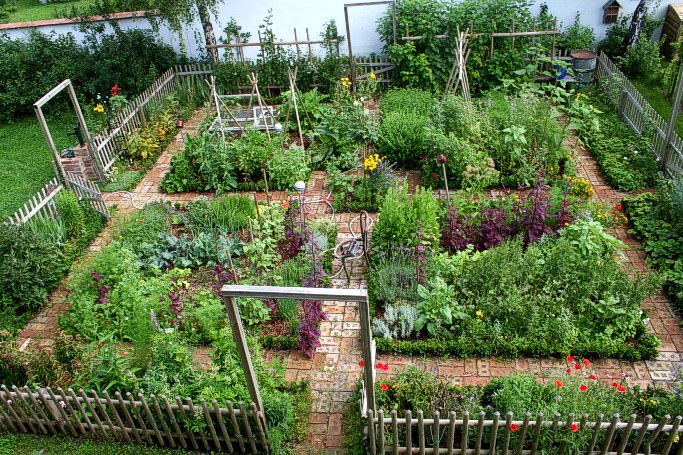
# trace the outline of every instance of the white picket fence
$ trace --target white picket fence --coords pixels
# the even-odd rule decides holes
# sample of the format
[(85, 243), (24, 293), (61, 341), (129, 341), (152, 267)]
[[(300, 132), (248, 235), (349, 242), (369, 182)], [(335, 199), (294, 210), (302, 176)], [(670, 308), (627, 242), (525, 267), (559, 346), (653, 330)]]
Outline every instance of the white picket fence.
[(43, 220), (50, 218), (57, 218), (59, 215), (54, 199), (64, 187), (55, 178), (50, 181), (33, 196), (20, 208), (12, 215), (8, 219), (8, 224), (22, 224), (34, 217)]
[[(647, 101), (604, 52), (601, 52), (597, 61), (596, 78), (604, 94), (617, 109), (619, 113), (633, 131), (649, 139), (658, 160), (668, 160), (663, 167), (670, 178), (683, 174), (683, 140), (675, 131), (668, 144), (665, 143), (668, 123)], [(666, 152), (670, 146), (670, 153)]]

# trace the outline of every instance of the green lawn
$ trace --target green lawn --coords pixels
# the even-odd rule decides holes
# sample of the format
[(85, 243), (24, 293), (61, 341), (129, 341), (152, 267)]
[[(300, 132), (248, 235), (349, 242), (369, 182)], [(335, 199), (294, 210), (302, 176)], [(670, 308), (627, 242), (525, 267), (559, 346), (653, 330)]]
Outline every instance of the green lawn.
[[(632, 79), (631, 81), (637, 89), (647, 100), (651, 105), (664, 119), (668, 124), (672, 110), (672, 101), (666, 97), (661, 86), (657, 83), (650, 81), (638, 79)], [(683, 137), (683, 115), (679, 114), (677, 120), (675, 129), (679, 136)]]
[[(51, 164), (52, 156), (43, 135), (36, 117), (32, 116), (21, 119), (9, 124), (0, 124), (0, 220), (3, 220), (19, 208), (37, 191), (55, 175)], [(65, 145), (73, 145), (76, 141), (73, 137), (65, 135), (76, 123), (75, 114), (47, 113), (46, 117), (56, 145), (59, 150)]]
[(0, 435), (0, 455), (34, 455), (38, 454), (51, 455), (61, 455), (66, 454), (79, 455), (178, 455), (185, 452), (178, 450), (165, 450), (140, 446), (122, 445), (111, 442), (97, 442), (86, 440), (74, 440), (66, 437), (50, 436), (40, 436), (29, 434), (10, 434)]
[(10, 14), (8, 18), (1, 21), (6, 23), (19, 22), (23, 22), (50, 19), (65, 17), (68, 10), (74, 7), (81, 7), (92, 3), (92, 0), (80, 0), (65, 2), (56, 2), (44, 4), (40, 4), (39, 0), (16, 0), (16, 11)]

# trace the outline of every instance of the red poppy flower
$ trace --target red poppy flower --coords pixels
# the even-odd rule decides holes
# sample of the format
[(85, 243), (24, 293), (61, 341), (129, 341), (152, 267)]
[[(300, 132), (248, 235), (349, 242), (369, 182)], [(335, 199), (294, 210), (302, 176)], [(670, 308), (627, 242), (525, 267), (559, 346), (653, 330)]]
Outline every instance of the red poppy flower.
[(571, 373), (571, 369), (569, 368), (567, 368), (566, 371), (566, 373), (570, 374)]
[(514, 432), (518, 431), (519, 428), (518, 425), (517, 425), (513, 423), (513, 424), (510, 425), (510, 430)]
[(616, 382), (612, 382), (611, 385), (613, 387), (617, 387), (620, 385)]
[(589, 377), (589, 379), (594, 380), (596, 380), (597, 379), (596, 375), (592, 374), (590, 374)]
[(574, 366), (574, 368), (578, 370), (579, 369), (581, 369), (581, 364), (577, 363)]
[(558, 388), (562, 388), (564, 385), (562, 381), (560, 380), (556, 380), (555, 383)]
[(365, 367), (363, 366), (365, 365), (363, 360), (362, 360), (357, 364), (361, 367)]
[(569, 355), (566, 357), (566, 361), (569, 362), (574, 362), (575, 360), (575, 358), (573, 356)]
[(583, 383), (580, 387), (580, 391), (584, 392), (588, 390), (588, 387), (584, 384)]
[(389, 388), (390, 387), (386, 384), (381, 384), (380, 389), (383, 391), (387, 391)]
[(577, 432), (579, 428), (576, 424), (572, 424), (570, 428), (572, 432)]
[(620, 204), (616, 206), (617, 211), (618, 210), (622, 210), (622, 206)]
[(587, 359), (583, 359), (583, 363), (585, 367), (589, 367), (590, 365), (590, 361)]
[(618, 391), (622, 393), (623, 393), (627, 390), (626, 389), (623, 385), (618, 385), (617, 388)]

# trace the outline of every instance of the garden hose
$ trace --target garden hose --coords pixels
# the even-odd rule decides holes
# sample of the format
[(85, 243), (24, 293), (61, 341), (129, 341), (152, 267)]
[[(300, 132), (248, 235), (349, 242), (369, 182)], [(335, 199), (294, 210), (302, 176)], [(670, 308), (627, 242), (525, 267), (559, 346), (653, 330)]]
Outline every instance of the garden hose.
[(127, 195), (130, 199), (132, 207), (138, 210), (144, 208), (144, 203), (140, 206), (136, 204), (135, 200), (135, 196), (134, 193), (127, 191), (116, 191), (109, 193), (103, 194), (102, 198), (103, 202), (106, 202), (109, 197), (115, 194), (121, 194), (125, 196)]

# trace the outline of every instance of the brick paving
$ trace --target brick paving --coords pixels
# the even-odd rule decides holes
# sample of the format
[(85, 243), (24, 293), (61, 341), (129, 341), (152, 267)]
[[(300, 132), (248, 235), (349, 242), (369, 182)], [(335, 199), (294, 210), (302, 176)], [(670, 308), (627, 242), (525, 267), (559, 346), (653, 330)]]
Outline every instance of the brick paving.
[[(321, 345), (312, 359), (308, 359), (300, 351), (289, 353), (285, 372), (287, 380), (311, 380), (313, 402), (309, 421), (311, 426), (308, 444), (302, 450), (322, 450), (326, 453), (343, 453), (343, 414), (360, 378), (360, 331), (357, 304), (331, 301), (322, 303), (328, 320), (321, 323)], [(592, 366), (603, 379), (626, 376), (632, 385), (663, 384), (669, 373), (681, 359), (680, 354), (683, 350), (683, 334), (679, 325), (680, 321), (664, 295), (656, 295), (647, 299), (644, 306), (650, 310), (649, 331), (658, 335), (662, 340), (659, 358), (653, 361), (630, 362), (611, 359), (595, 359)], [(454, 384), (485, 384), (493, 377), (519, 372), (542, 374), (564, 369), (564, 361), (555, 359), (528, 359), (506, 360), (487, 358), (452, 359), (381, 355), (376, 359), (391, 366), (390, 372), (377, 371), (379, 381), (392, 375), (401, 367), (413, 364), (428, 368)], [(183, 148), (183, 142), (173, 142), (161, 155), (154, 166), (132, 192), (137, 206), (160, 200), (183, 203), (202, 198), (213, 198), (214, 193), (189, 193), (170, 195), (160, 193), (159, 186), (170, 166), (171, 157)], [(53, 293), (46, 308), (26, 326), (19, 336), (18, 344), (24, 348), (33, 342), (42, 347), (49, 347), (53, 336), (57, 333), (57, 318), (68, 310), (63, 287)], [(613, 204), (618, 203), (625, 195), (610, 188), (600, 174), (596, 163), (587, 152), (579, 150), (577, 175), (589, 179), (595, 189), (595, 199)], [(630, 247), (625, 260), (637, 270), (645, 270), (645, 256), (639, 243), (627, 233), (626, 228), (618, 228), (610, 232)], [(343, 274), (331, 281), (334, 287), (367, 288), (367, 269), (363, 260), (350, 262), (351, 279), (348, 284)], [(304, 196), (309, 200), (327, 197), (324, 172), (313, 172)], [(359, 214), (339, 213), (334, 217), (339, 228), (338, 243), (354, 236), (348, 224)], [(120, 194), (108, 195), (107, 204), (119, 206), (118, 214), (131, 213), (134, 209), (128, 196)], [(306, 218), (329, 217), (331, 209), (324, 203), (307, 205)], [(186, 124), (187, 133), (194, 134), (201, 122), (203, 112), (199, 111)], [(109, 241), (109, 233), (106, 229), (88, 250), (94, 253)], [(198, 348), (195, 358), (197, 364), (206, 366), (211, 348)], [(408, 180), (411, 193), (421, 177), (416, 171), (401, 174)], [(271, 192), (272, 200), (284, 200), (289, 196), (284, 192)], [(261, 201), (267, 196), (259, 192), (256, 196)], [(574, 148), (577, 144), (570, 140), (566, 146)], [(334, 271), (339, 270), (340, 264), (335, 260)], [(356, 221), (354, 227), (356, 233), (360, 230)], [(495, 197), (498, 192), (494, 191), (489, 195)], [(280, 355), (271, 351), (268, 356)]]

